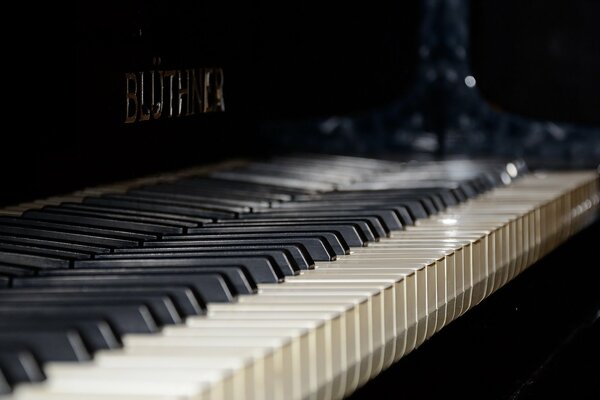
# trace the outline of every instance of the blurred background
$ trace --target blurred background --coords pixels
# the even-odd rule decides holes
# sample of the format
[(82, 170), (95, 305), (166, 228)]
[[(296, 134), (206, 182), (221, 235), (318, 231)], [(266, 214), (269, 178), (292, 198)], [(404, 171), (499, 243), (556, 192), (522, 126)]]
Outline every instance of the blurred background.
[[(305, 151), (409, 158), (470, 157), (524, 157), (534, 166), (569, 168), (595, 166), (600, 161), (600, 45), (599, 0), (550, 1), (538, 0), (477, 1), (443, 0), (400, 1), (384, 0), (372, 5), (333, 1), (293, 1), (257, 0), (248, 2), (189, 0), (80, 1), (73, 7), (56, 5), (23, 12), (22, 30), (37, 33), (19, 48), (25, 71), (10, 92), (17, 106), (13, 117), (22, 123), (17, 131), (4, 134), (6, 152), (0, 171), (7, 188), (0, 198), (0, 204), (7, 205), (91, 186), (236, 157), (264, 157), (276, 153)], [(224, 68), (226, 112), (124, 125), (125, 72), (150, 71), (157, 56), (163, 70), (215, 66)]]

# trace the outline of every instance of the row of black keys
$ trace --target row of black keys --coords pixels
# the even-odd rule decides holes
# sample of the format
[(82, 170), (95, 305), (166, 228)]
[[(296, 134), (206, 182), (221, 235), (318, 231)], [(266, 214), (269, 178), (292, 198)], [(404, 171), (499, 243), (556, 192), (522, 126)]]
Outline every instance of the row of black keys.
[[(80, 204), (64, 204), (27, 212), (20, 218), (0, 218), (0, 280), (7, 288), (0, 291), (0, 374), (11, 384), (44, 379), (39, 365), (49, 361), (81, 361), (89, 359), (95, 350), (119, 348), (121, 335), (128, 333), (151, 333), (163, 325), (180, 323), (187, 316), (204, 314), (207, 302), (232, 302), (237, 294), (254, 294), (257, 283), (275, 283), (304, 269), (314, 268), (315, 261), (327, 261), (396, 230), (493, 187), (488, 174), (485, 178), (459, 183), (452, 189), (417, 190), (409, 189), (369, 192), (333, 192), (317, 195), (302, 190), (226, 181), (217, 184), (217, 179), (192, 179), (135, 190), (130, 193), (87, 198)], [(252, 209), (235, 203), (235, 191), (252, 193)], [(201, 196), (205, 184), (212, 196), (223, 196), (225, 205), (219, 210), (219, 200), (209, 203)], [(161, 197), (143, 196), (143, 192), (162, 193)]]

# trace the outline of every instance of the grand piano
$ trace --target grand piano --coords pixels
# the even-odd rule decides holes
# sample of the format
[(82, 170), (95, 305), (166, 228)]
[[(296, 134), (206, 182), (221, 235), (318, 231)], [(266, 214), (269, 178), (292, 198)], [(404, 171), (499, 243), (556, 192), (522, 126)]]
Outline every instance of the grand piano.
[[(376, 5), (312, 2), (157, 1), (78, 3), (68, 67), (53, 62), (44, 70), (59, 87), (48, 90), (58, 107), (33, 106), (33, 117), (49, 123), (37, 133), (9, 135), (1, 169), (5, 186), (0, 201), (0, 390), (9, 399), (207, 399), (368, 398), (380, 393), (415, 398), (534, 399), (553, 395), (598, 398), (600, 281), (594, 246), (598, 236), (600, 137), (597, 28), (598, 2), (505, 1), (500, 3), (456, 1), (382, 2)], [(63, 90), (70, 78), (74, 90)]]

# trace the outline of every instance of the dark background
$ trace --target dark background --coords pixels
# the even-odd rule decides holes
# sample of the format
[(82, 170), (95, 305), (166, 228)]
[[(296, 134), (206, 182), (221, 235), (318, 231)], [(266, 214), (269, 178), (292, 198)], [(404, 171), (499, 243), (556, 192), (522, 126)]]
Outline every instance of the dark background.
[[(258, 133), (262, 125), (275, 121), (302, 121), (336, 115), (368, 115), (399, 99), (410, 99), (419, 83), (420, 41), (426, 30), (443, 37), (442, 26), (423, 26), (425, 2), (382, 1), (372, 5), (330, 1), (285, 2), (269, 0), (243, 2), (194, 0), (110, 1), (77, 2), (76, 6), (55, 4), (24, 9), (6, 15), (18, 17), (18, 29), (6, 32), (7, 47), (15, 47), (9, 58), (19, 65), (5, 72), (6, 95), (12, 106), (4, 112), (11, 124), (4, 128), (0, 181), (4, 182), (0, 205), (9, 205), (95, 185), (239, 156), (260, 157), (276, 153), (280, 149)], [(599, 125), (600, 25), (593, 22), (600, 13), (598, 0), (556, 1), (508, 1), (496, 2), (473, 1), (471, 6), (472, 36), (470, 57), (479, 88), (487, 101), (497, 109), (545, 120), (567, 121), (594, 126)], [(124, 72), (151, 69), (152, 57), (161, 56), (163, 69), (209, 66), (224, 67), (226, 113), (125, 125), (122, 121), (124, 105)], [(346, 137), (335, 149), (353, 149)], [(302, 150), (302, 146), (287, 142), (286, 149)], [(393, 135), (394, 126), (383, 128), (383, 135)]]

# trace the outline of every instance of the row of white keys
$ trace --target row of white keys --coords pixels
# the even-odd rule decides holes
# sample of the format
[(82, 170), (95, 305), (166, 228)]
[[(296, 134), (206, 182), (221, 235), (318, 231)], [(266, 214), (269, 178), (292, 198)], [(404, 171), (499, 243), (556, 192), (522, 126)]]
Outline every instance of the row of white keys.
[[(586, 212), (596, 212), (598, 202), (574, 214), (573, 210), (597, 189), (590, 176), (560, 176), (554, 181), (549, 174), (544, 184), (527, 177), (510, 187), (498, 189), (399, 232), (330, 263), (319, 263), (319, 268), (288, 279), (281, 285), (260, 285), (260, 294), (241, 297), (237, 304), (210, 305), (208, 316), (188, 318), (185, 325), (168, 327), (158, 334), (126, 336), (124, 350), (99, 353), (89, 365), (55, 364), (47, 366), (48, 382), (42, 385), (17, 388), (16, 399), (44, 400), (82, 398), (137, 400), (141, 395), (150, 399), (341, 399), (422, 343), (426, 339), (513, 278), (565, 236), (565, 230), (573, 231), (588, 217)], [(572, 191), (587, 184), (590, 188)]]

